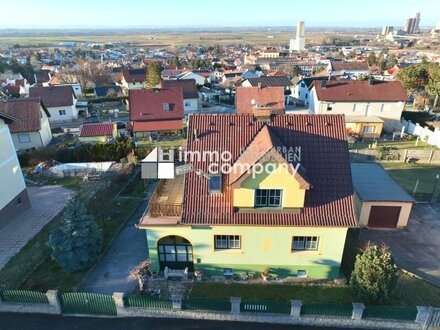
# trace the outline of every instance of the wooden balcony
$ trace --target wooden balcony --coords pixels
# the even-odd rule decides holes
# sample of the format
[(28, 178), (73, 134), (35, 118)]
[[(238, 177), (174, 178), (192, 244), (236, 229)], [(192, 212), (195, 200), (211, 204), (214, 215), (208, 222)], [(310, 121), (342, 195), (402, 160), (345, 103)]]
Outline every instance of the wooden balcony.
[(151, 198), (149, 203), (148, 216), (153, 218), (160, 217), (179, 217), (181, 216), (183, 200), (183, 194), (184, 176), (180, 175), (173, 179), (161, 180), (155, 190)]

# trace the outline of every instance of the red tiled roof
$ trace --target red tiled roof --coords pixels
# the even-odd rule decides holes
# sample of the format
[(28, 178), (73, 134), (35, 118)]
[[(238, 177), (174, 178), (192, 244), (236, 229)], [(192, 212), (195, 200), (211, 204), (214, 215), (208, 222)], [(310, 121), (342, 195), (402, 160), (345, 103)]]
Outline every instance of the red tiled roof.
[(399, 81), (374, 81), (371, 85), (368, 80), (363, 81), (353, 80), (340, 80), (338, 81), (327, 81), (325, 89), (322, 86), (321, 81), (316, 81), (309, 87), (311, 88), (315, 87), (318, 99), (325, 101), (340, 101), (344, 102), (361, 101), (369, 102), (382, 101), (391, 101), (395, 102), (407, 100), (407, 95), (405, 90)]
[(236, 87), (236, 110), (237, 114), (253, 113), (254, 105), (250, 102), (253, 100), (261, 106), (264, 107), (269, 107), (278, 112), (284, 113), (284, 91), (283, 87), (268, 87), (259, 89), (258, 87)]
[(367, 62), (347, 62), (333, 61), (332, 63), (331, 61), (332, 70), (335, 71), (368, 71), (369, 67)]
[(171, 88), (181, 87), (183, 91), (183, 98), (186, 99), (192, 99), (197, 98), (199, 97), (195, 79), (185, 79), (181, 80), (163, 80), (161, 83), (162, 88), (168, 89)]
[[(261, 121), (254, 121), (253, 115), (193, 115), (190, 120), (188, 132), (198, 131), (198, 137), (196, 141), (193, 134), (188, 135), (188, 150), (193, 152), (212, 151), (222, 152), (229, 151), (233, 158), (225, 163), (234, 164), (241, 152), (254, 138), (264, 125), (268, 125), (270, 129), (287, 148), (301, 147), (301, 164), (305, 169), (311, 188), (306, 191), (305, 204), (301, 214), (269, 212), (265, 213), (237, 212), (232, 203), (232, 192), (227, 174), (223, 175), (223, 194), (208, 194), (208, 181), (202, 176), (197, 175), (195, 170), (185, 175), (184, 206), (181, 222), (185, 224), (216, 225), (290, 226), (343, 227), (353, 227), (357, 225), (354, 212), (352, 183), (345, 129), (344, 115), (275, 115), (268, 124)], [(194, 168), (208, 173), (209, 162), (196, 158), (187, 160)], [(224, 164), (222, 159), (219, 165)]]
[(9, 125), (11, 133), (31, 132), (35, 131), (39, 131), (41, 128), (41, 108), (45, 112), (48, 117), (50, 117), (50, 115), (46, 108), (44, 107), (39, 98), (26, 98), (22, 99), (13, 99), (0, 101), (0, 112), (6, 113), (15, 117), (20, 120), (15, 122)]
[(48, 107), (52, 107), (69, 106), (73, 105), (73, 99), (76, 98), (74, 94), (73, 88), (69, 85), (70, 86), (62, 86), (38, 87), (34, 87), (30, 88), (29, 93), (29, 97), (40, 97), (44, 104)]
[[(172, 88), (168, 89), (145, 89), (129, 90), (130, 120), (137, 121), (149, 121), (160, 120), (181, 119), (184, 117), (183, 98), (183, 93), (182, 88)], [(169, 111), (165, 111), (166, 103), (169, 107)]]
[(93, 124), (84, 124), (81, 129), (80, 135), (78, 136), (82, 137), (86, 137), (107, 136), (113, 136), (114, 128), (116, 124), (112, 123), (97, 123)]
[(133, 125), (133, 131), (136, 132), (144, 132), (159, 131), (174, 130), (178, 130), (183, 129), (183, 121), (181, 120), (166, 120), (162, 121), (158, 120), (160, 121), (142, 122), (134, 122)]

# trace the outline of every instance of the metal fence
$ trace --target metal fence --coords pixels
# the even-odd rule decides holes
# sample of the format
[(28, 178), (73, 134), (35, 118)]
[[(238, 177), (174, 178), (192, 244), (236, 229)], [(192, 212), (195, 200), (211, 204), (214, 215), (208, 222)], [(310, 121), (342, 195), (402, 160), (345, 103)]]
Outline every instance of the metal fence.
[(112, 297), (113, 296), (108, 295), (92, 293), (75, 292), (71, 293), (63, 293), (59, 295), (61, 306), (63, 313), (72, 314), (80, 314), (103, 315), (117, 315), (116, 306)]
[(417, 314), (417, 308), (411, 308), (395, 306), (367, 306), (364, 311), (362, 318), (365, 319), (377, 318), (378, 319), (387, 319), (402, 320), (415, 321)]
[(337, 317), (351, 317), (353, 309), (352, 305), (344, 304), (335, 304), (327, 303), (325, 304), (306, 304), (302, 305), (301, 312), (301, 316), (312, 315), (324, 316)]
[(125, 307), (138, 307), (142, 308), (161, 309), (172, 309), (172, 304), (170, 300), (165, 300), (150, 296), (142, 295), (130, 295), (124, 297), (124, 303)]
[(231, 304), (229, 300), (221, 299), (212, 299), (194, 298), (190, 298), (183, 301), (183, 309), (190, 310), (198, 310), (221, 311), (231, 311)]
[(242, 302), (240, 308), (242, 312), (266, 313), (271, 313), (290, 314), (291, 310), (291, 303), (289, 302), (262, 301), (261, 301), (255, 302)]
[(45, 293), (23, 290), (8, 290), (0, 292), (0, 300), (4, 302), (15, 303), (30, 303), (49, 304), (48, 298)]

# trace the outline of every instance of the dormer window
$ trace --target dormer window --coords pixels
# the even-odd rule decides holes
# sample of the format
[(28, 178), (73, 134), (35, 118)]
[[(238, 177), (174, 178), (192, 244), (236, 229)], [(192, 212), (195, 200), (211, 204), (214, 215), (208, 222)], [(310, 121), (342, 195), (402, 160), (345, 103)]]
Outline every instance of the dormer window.
[(255, 207), (281, 207), (282, 205), (282, 190), (280, 189), (257, 189), (255, 192)]
[(221, 185), (222, 187), (222, 183), (221, 174), (213, 174), (215, 175), (211, 175), (209, 181), (209, 193), (212, 194), (217, 194), (222, 192)]
[(169, 112), (170, 110), (170, 104), (168, 103), (164, 103), (163, 105), (163, 109), (165, 112)]

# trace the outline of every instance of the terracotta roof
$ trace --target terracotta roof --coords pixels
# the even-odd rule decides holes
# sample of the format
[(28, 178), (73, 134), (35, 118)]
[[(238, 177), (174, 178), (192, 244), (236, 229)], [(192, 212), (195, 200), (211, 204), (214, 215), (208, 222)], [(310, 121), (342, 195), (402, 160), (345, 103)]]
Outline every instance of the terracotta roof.
[(269, 107), (273, 110), (278, 113), (284, 113), (284, 91), (283, 87), (268, 87), (259, 89), (258, 87), (236, 87), (236, 111), (238, 114), (242, 114), (246, 113), (251, 114), (254, 110), (254, 105), (250, 102), (253, 100), (261, 106), (264, 107)]
[[(232, 189), (228, 184), (229, 180), (228, 174), (223, 175), (223, 194), (209, 194), (207, 180), (194, 171), (186, 174), (184, 193), (184, 205), (181, 223), (188, 224), (211, 225), (296, 226), (337, 227), (352, 227), (357, 226), (352, 197), (353, 193), (344, 119), (343, 115), (282, 115), (274, 116), (269, 123), (254, 120), (253, 115), (223, 115), (194, 115), (190, 117), (188, 132), (198, 131), (198, 140), (190, 133), (188, 137), (188, 150), (193, 152), (212, 151), (222, 152), (229, 151), (232, 156), (230, 161), (224, 163), (234, 164), (244, 148), (250, 144), (260, 130), (267, 124), (270, 129), (287, 148), (301, 147), (301, 164), (305, 169), (311, 188), (306, 191), (304, 208), (300, 214), (268, 212), (264, 213), (239, 212), (232, 206)], [(193, 167), (207, 173), (210, 163), (196, 158), (187, 160)], [(225, 162), (220, 161), (220, 166)]]
[(332, 71), (369, 71), (369, 67), (367, 62), (347, 62), (333, 61), (332, 63), (331, 61)]
[(314, 82), (310, 87), (311, 88), (315, 87), (318, 99), (325, 101), (337, 101), (348, 102), (359, 101), (366, 102), (389, 101), (394, 102), (407, 100), (407, 95), (402, 85), (399, 81), (374, 81), (371, 85), (368, 80), (363, 81), (353, 80), (340, 80), (338, 81), (327, 81), (325, 89), (322, 87), (322, 83), (319, 81)]
[(144, 82), (146, 79), (146, 73), (144, 69), (122, 69), (121, 73), (127, 83), (138, 82)]
[(253, 87), (257, 87), (259, 83), (261, 83), (261, 87), (278, 87), (282, 86), (283, 87), (292, 85), (288, 77), (286, 76), (274, 76), (270, 77), (264, 76), (265, 77), (253, 78), (248, 78), (247, 80)]
[(267, 76), (289, 76), (289, 73), (288, 73), (284, 71), (271, 71), (267, 73)]
[(0, 118), (4, 120), (6, 124), (10, 125), (12, 123), (18, 121), (20, 121), (20, 119), (10, 115), (10, 114), (5, 113), (1, 111), (0, 112)]
[[(237, 165), (237, 170), (229, 175), (229, 183), (233, 188), (237, 188), (249, 175), (246, 166), (249, 165), (252, 167), (258, 163), (262, 165), (271, 159), (275, 159), (280, 164), (282, 163), (287, 165), (291, 164), (296, 165), (297, 162), (293, 161), (289, 162), (284, 156), (282, 150), (289, 150), (280, 139), (276, 135), (269, 126), (263, 126), (233, 165)], [(297, 173), (292, 172), (292, 167), (288, 166), (289, 172), (299, 181), (301, 189), (309, 189), (310, 185), (305, 176), (304, 170)]]
[(113, 136), (114, 129), (116, 124), (114, 123), (97, 123), (93, 124), (84, 124), (81, 129), (80, 135), (78, 136), (82, 137), (86, 137), (107, 136)]
[(195, 79), (184, 79), (182, 80), (163, 80), (161, 83), (162, 88), (172, 88), (181, 87), (183, 91), (183, 98), (186, 99), (190, 99), (199, 98), (198, 92)]
[(40, 97), (44, 104), (48, 107), (52, 107), (69, 106), (73, 105), (73, 98), (76, 98), (74, 94), (73, 88), (70, 86), (57, 86), (43, 87), (37, 86), (39, 87), (33, 87), (29, 89), (29, 97)]
[(134, 122), (133, 125), (133, 131), (136, 132), (144, 132), (159, 131), (174, 130), (178, 130), (183, 129), (183, 121), (180, 119), (176, 120), (162, 120), (158, 121), (142, 122)]
[[(154, 90), (145, 89), (129, 90), (130, 120), (137, 121), (170, 120), (168, 119), (181, 119), (184, 117), (183, 98), (183, 93), (182, 88), (173, 88), (169, 89), (152, 89)], [(168, 106), (169, 110), (167, 111), (164, 109)]]
[(14, 122), (11, 124), (9, 126), (11, 133), (29, 132), (38, 131), (41, 129), (41, 111), (43, 110), (49, 118), (50, 117), (49, 113), (42, 103), (39, 98), (26, 98), (22, 99), (16, 99), (4, 100), (0, 101), (0, 111), (8, 114), (19, 119), (19, 121)]

